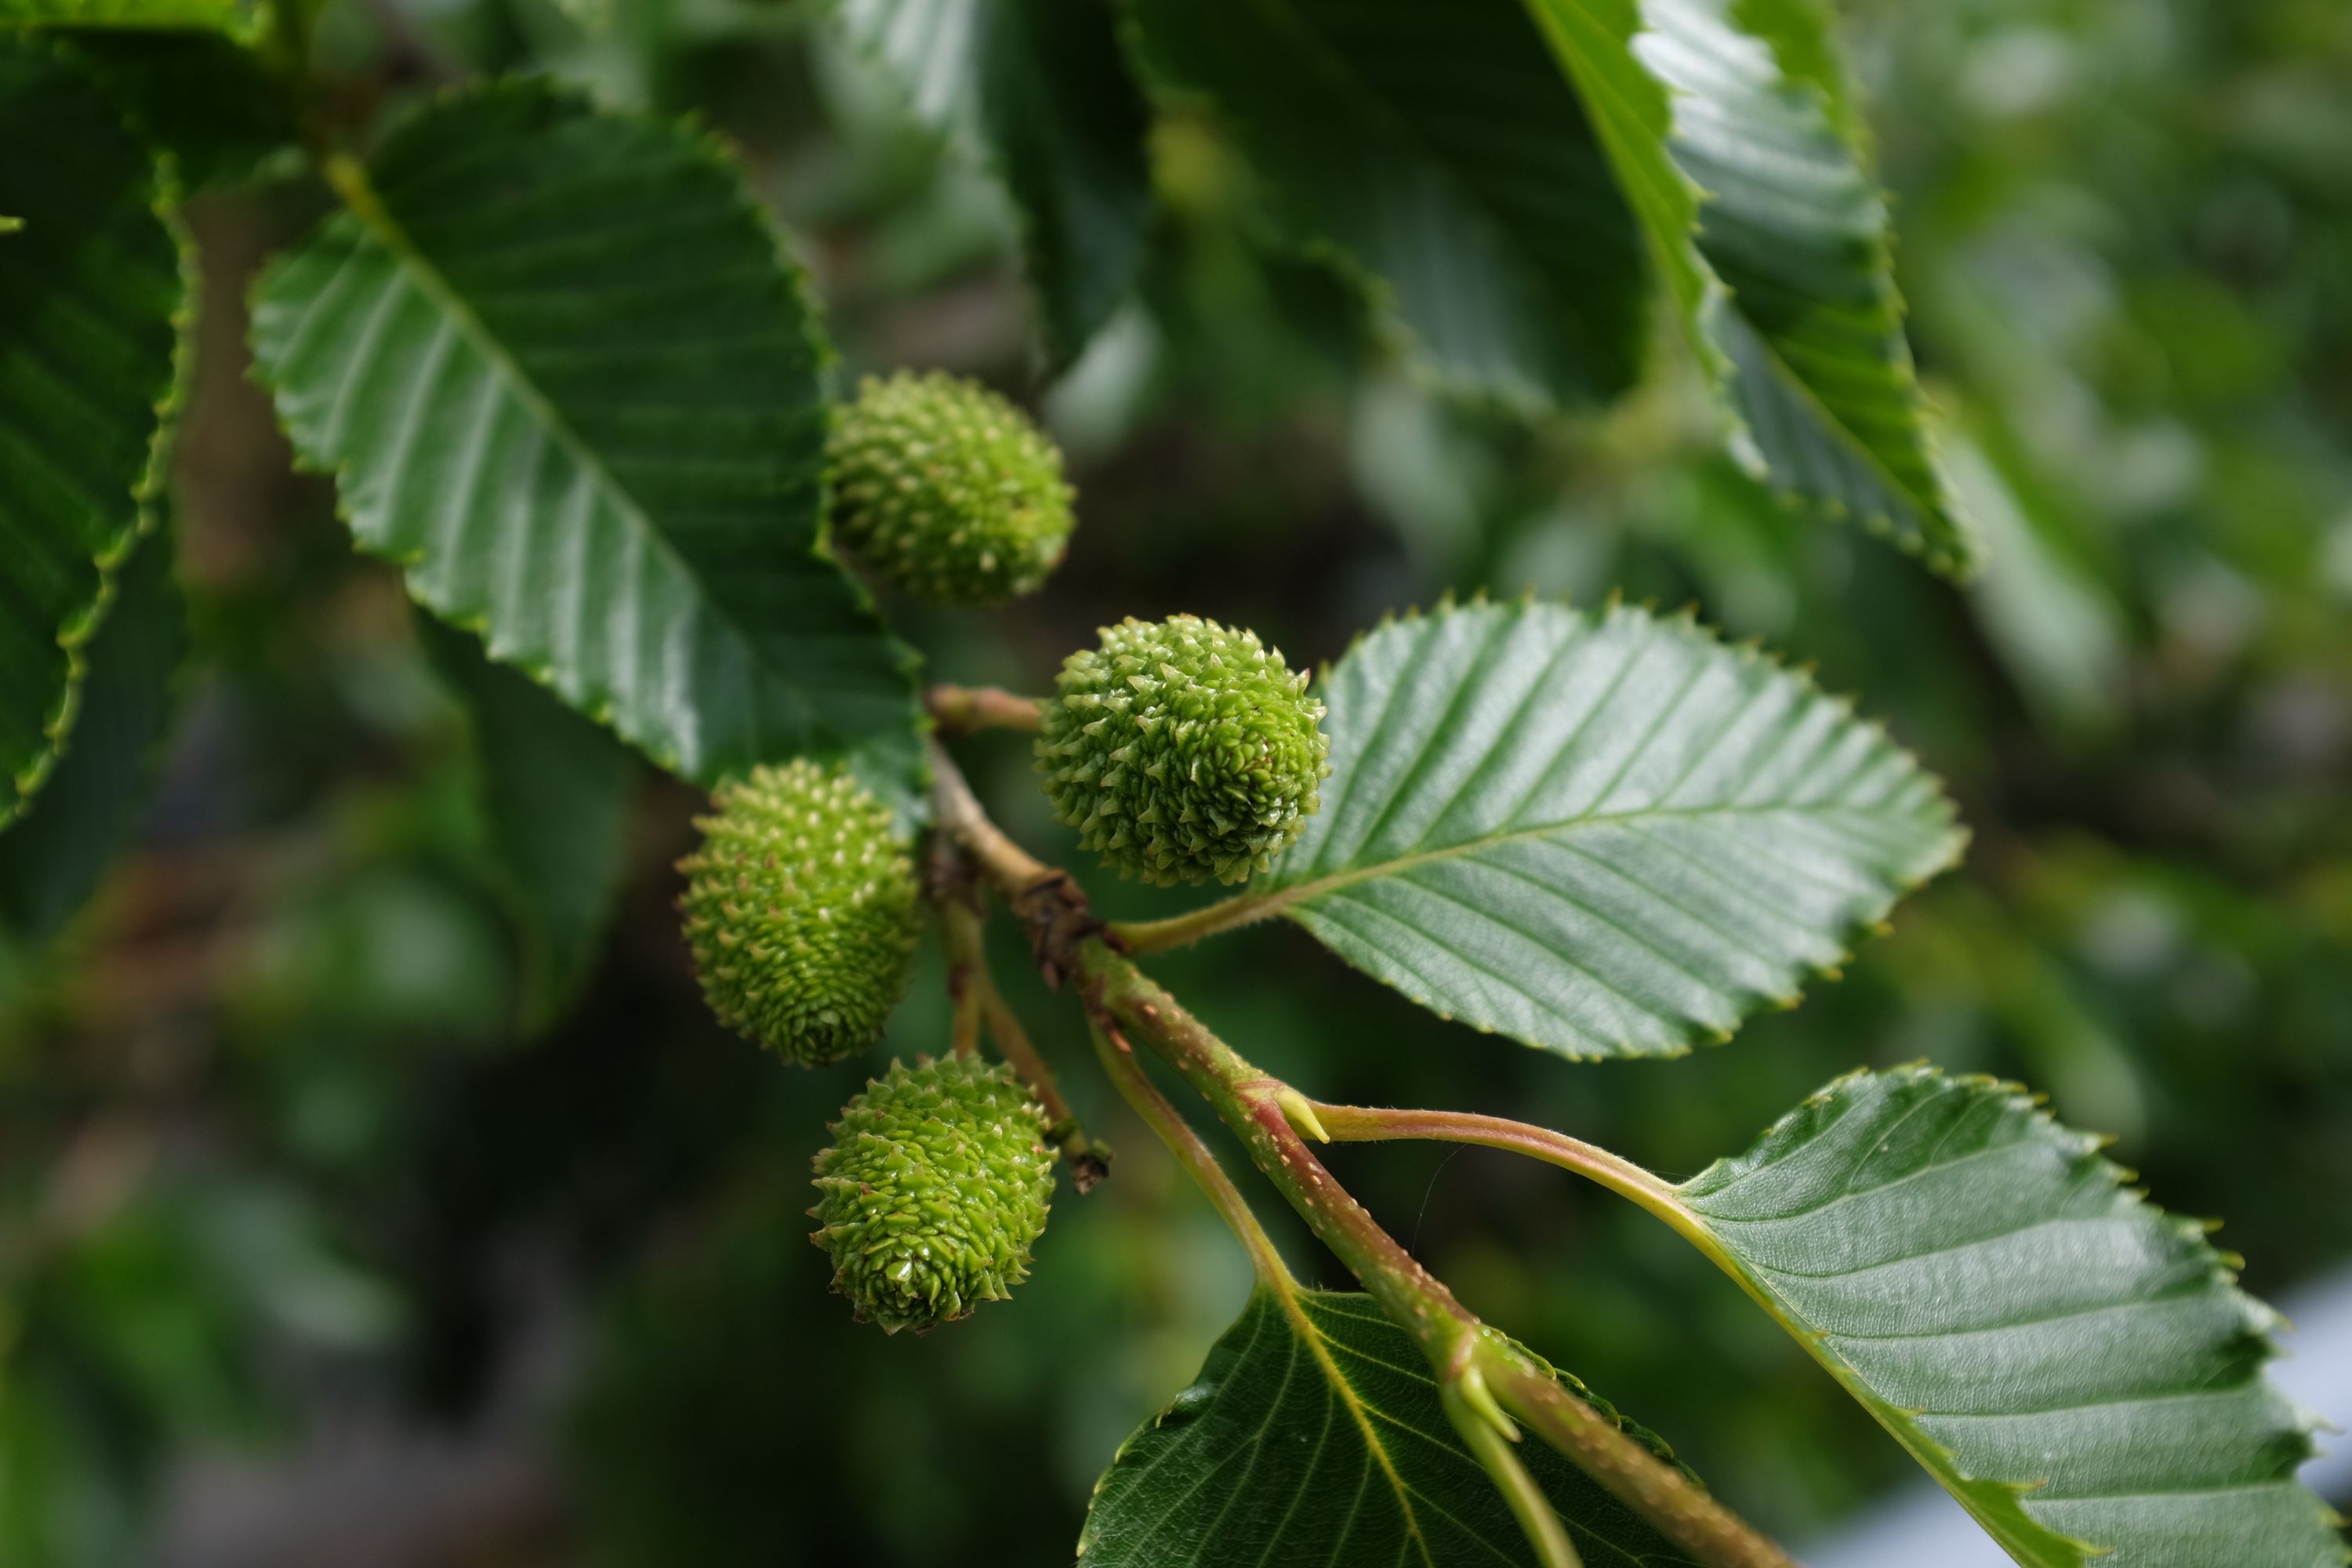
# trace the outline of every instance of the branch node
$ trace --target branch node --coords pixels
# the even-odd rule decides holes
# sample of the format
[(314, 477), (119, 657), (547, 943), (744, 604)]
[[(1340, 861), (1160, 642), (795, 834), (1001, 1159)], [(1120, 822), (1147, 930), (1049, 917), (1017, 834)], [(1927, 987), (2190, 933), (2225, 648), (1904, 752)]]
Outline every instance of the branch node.
[(1296, 1089), (1284, 1085), (1276, 1091), (1276, 1100), (1292, 1127), (1303, 1135), (1323, 1143), (1330, 1143), (1331, 1136), (1318, 1118), (1314, 1103)]

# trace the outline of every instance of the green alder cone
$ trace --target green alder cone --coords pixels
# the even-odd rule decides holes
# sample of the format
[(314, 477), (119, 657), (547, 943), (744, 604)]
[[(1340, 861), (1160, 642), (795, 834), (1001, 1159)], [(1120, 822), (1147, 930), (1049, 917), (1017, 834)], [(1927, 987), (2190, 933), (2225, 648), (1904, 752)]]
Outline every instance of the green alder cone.
[(808, 1212), (822, 1223), (811, 1239), (828, 1251), (836, 1268), (832, 1288), (850, 1300), (859, 1321), (875, 1321), (890, 1333), (966, 1317), (982, 1301), (1003, 1300), (1029, 1272), (1030, 1248), (1045, 1230), (1053, 1187), (1054, 1152), (1044, 1138), (1043, 1112), (1009, 1068), (969, 1060), (921, 1058), (912, 1069), (898, 1060), (845, 1108), (832, 1147), (818, 1153), (813, 1168), (821, 1201)]
[(900, 373), (887, 379), (866, 378), (855, 402), (837, 409), (827, 451), (835, 541), (900, 590), (936, 603), (995, 604), (1036, 590), (1063, 558), (1074, 523), (1072, 488), (1065, 481), (1062, 454), (1021, 410), (982, 385), (945, 374)]
[(1100, 647), (1070, 655), (1043, 710), (1035, 763), (1057, 815), (1108, 867), (1156, 884), (1243, 881), (1291, 843), (1319, 807), (1319, 782), (1329, 773), (1323, 703), (1307, 694), (1307, 679), (1250, 633), (1192, 616), (1178, 616), (1155, 624), (1129, 618), (1101, 632)]
[(717, 814), (696, 820), (705, 837), (699, 849), (678, 863), (689, 881), (679, 906), (698, 975), (712, 1009), (729, 1026), (804, 1066), (833, 1061), (869, 1046), (907, 987), (918, 931), (918, 885), (911, 854), (887, 809), (842, 768), (799, 760), (782, 766), (757, 766), (744, 782), (724, 784), (713, 797)]

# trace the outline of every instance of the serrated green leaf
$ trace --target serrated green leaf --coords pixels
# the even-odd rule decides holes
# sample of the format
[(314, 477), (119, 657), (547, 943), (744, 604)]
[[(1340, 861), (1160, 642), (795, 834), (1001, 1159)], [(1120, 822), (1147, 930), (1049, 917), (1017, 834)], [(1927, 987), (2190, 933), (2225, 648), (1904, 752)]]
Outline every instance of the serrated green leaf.
[(1737, 415), (1734, 452), (1784, 497), (1822, 515), (1854, 521), (1921, 555), (1938, 571), (1963, 575), (1976, 561), (1976, 541), (1947, 494), (1933, 460), (1891, 266), (1888, 212), (1871, 175), (1863, 134), (1822, 0), (1525, 0), (1591, 113), (1701, 360)]
[(1440, 1013), (1575, 1058), (1665, 1055), (1727, 1032), (1759, 1006), (1793, 1002), (1803, 975), (1830, 968), (1902, 892), (1955, 859), (1965, 838), (1935, 780), (1879, 730), (1753, 649), (1727, 647), (1691, 621), (1617, 606), (1591, 617), (1555, 605), (1526, 601), (1451, 608), (1385, 626), (1360, 642), (1324, 680), (1333, 773), (1303, 837), (1236, 905), (1296, 920), (1350, 963)]
[(2274, 1315), (2240, 1290), (2200, 1225), (2166, 1215), (2128, 1188), (2095, 1138), (2063, 1128), (2014, 1087), (1914, 1067), (1840, 1079), (1773, 1127), (1752, 1150), (1670, 1190), (1700, 1242), (2023, 1564), (2052, 1568), (2336, 1568), (2348, 1558), (2322, 1503), (2294, 1479), (2311, 1448), (2311, 1422), (2263, 1378)]
[(76, 65), (37, 41), (0, 36), (0, 207), (24, 224), (0, 248), (0, 823), (11, 818), (43, 781), (73, 721), (83, 645), (104, 614), (110, 569), (130, 547), (161, 484), (170, 412), (175, 399), (188, 283), (180, 237), (161, 209), (170, 192), (154, 156), (126, 132)]
[(799, 278), (732, 164), (703, 136), (643, 117), (599, 112), (577, 95), (541, 83), (509, 82), (440, 100), (395, 131), (366, 169), (336, 169), (352, 210), (331, 220), (257, 286), (254, 330), (257, 359), (300, 456), (337, 474), (341, 501), (362, 546), (404, 564), (412, 594), (448, 620), (483, 629), (491, 657), (523, 668), (672, 770), (706, 784), (759, 762), (802, 754), (850, 756), (877, 786), (903, 800), (919, 768), (910, 657), (818, 542), (825, 410), (816, 380), (822, 352)]
[(626, 859), (628, 813), (639, 779), (636, 760), (610, 733), (573, 710), (520, 671), (489, 660), (478, 639), (420, 613), (416, 621), (430, 660), (467, 710), (478, 750), (490, 849), (524, 933), (527, 958), (522, 1017), (526, 1030), (541, 1029), (560, 1016), (592, 968), (614, 913)]
[(1890, 215), (1872, 174), (1823, 0), (1650, 0), (1653, 32), (1641, 54), (1677, 95), (1673, 153), (1683, 170), (1710, 195), (1700, 213), (1699, 247), (1731, 292), (1714, 326), (1738, 372), (1730, 388), (1771, 484), (1803, 505), (1887, 535), (1944, 574), (1964, 574), (1975, 565), (1979, 543), (1937, 473), (1893, 274)]
[(0, 0), (0, 31), (55, 27), (214, 30), (248, 37), (254, 32), (257, 6), (249, 0)]
[(176, 672), (187, 648), (185, 607), (173, 572), (172, 541), (160, 535), (142, 540), (117, 574), (116, 601), (89, 647), (81, 713), (49, 784), (23, 817), (0, 834), (0, 936), (27, 951), (51, 938), (90, 897), (131, 830), (152, 784), (155, 763), (173, 711)]
[[(1129, 1439), (1098, 1483), (1078, 1552), (1084, 1568), (1299, 1568), (1377, 1563), (1429, 1568), (1530, 1563), (1534, 1560), (1507, 1505), (1449, 1423), (1420, 1346), (1363, 1295), (1260, 1288), (1209, 1355), (1198, 1381)], [(1539, 1442), (1521, 1443), (1518, 1456), (1561, 1520), (1587, 1568), (1667, 1568), (1691, 1560), (1577, 1468)], [(1664, 1458), (1673, 1457), (1648, 1434), (1628, 1426)]]
[(888, 69), (924, 123), (971, 144), (1001, 177), (1020, 215), (1024, 261), (1038, 299), (1049, 355), (1057, 364), (1072, 359), (1129, 290), (1140, 257), (1150, 208), (1150, 174), (1144, 148), (1150, 117), (1115, 37), (1113, 8), (1100, 0), (843, 0), (839, 16), (849, 39)]
[(1294, 241), (1347, 256), (1375, 283), (1376, 299), (1428, 367), (1450, 384), (1524, 405), (1590, 401), (1622, 391), (1638, 374), (1649, 294), (1641, 232), (1580, 99), (1547, 58), (1542, 37), (1515, 0), (1256, 0), (1249, 5), (1138, 0), (1131, 11), (1146, 73), (1176, 92), (1204, 96), (1234, 131), (1268, 184), (1276, 218)]

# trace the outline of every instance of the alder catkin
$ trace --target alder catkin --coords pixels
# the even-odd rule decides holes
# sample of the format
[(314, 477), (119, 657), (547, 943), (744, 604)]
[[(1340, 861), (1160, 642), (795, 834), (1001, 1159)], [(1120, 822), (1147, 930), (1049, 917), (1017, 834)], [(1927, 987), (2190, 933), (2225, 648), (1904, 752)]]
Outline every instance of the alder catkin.
[(1329, 772), (1321, 702), (1307, 694), (1307, 680), (1250, 632), (1181, 614), (1154, 624), (1129, 618), (1101, 632), (1099, 647), (1070, 655), (1043, 710), (1035, 763), (1056, 814), (1108, 867), (1157, 884), (1242, 881), (1293, 841), (1319, 805), (1319, 783)]
[(679, 905), (697, 973), (714, 1013), (730, 1026), (803, 1066), (835, 1060), (869, 1046), (906, 989), (918, 931), (918, 886), (911, 854), (889, 811), (844, 769), (798, 760), (781, 766), (761, 766), (715, 793), (715, 814), (696, 820), (704, 836), (698, 850), (678, 863), (688, 882)]
[(1043, 1112), (1010, 1068), (968, 1059), (923, 1060), (911, 1068), (898, 1060), (845, 1108), (831, 1145), (814, 1159), (814, 1184), (822, 1195), (810, 1214), (821, 1223), (812, 1237), (835, 1261), (834, 1289), (849, 1300), (859, 1321), (872, 1321), (892, 1333), (909, 1327), (919, 1332), (971, 1312), (981, 1302), (1003, 1299), (1029, 1272), (1030, 1248), (1045, 1230), (1053, 1187), (1054, 1152), (1045, 1141)]
[(836, 411), (827, 450), (834, 536), (838, 545), (897, 587), (917, 597), (938, 603), (994, 604), (1035, 591), (1063, 557), (1075, 521), (1060, 451), (1019, 408), (978, 384), (938, 373), (866, 379), (856, 400)]

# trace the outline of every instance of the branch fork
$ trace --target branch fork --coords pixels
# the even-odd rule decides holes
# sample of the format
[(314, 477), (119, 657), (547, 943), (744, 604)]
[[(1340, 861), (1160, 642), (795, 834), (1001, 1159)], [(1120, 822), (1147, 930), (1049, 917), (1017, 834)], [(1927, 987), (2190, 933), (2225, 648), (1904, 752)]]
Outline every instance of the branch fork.
[[(1041, 973), (1056, 987), (1075, 976), (1105, 1072), (1208, 1195), (1249, 1251), (1261, 1279), (1280, 1293), (1297, 1289), (1274, 1246), (1212, 1153), (1154, 1086), (1137, 1057), (1135, 1041), (1149, 1047), (1209, 1102), (1262, 1173), (1391, 1317), (1423, 1346), (1451, 1422), (1497, 1487), (1546, 1568), (1579, 1568), (1580, 1560), (1555, 1512), (1517, 1456), (1528, 1427), (1710, 1568), (1795, 1568), (1784, 1552), (1712, 1497), (1686, 1470), (1665, 1459), (1565, 1384), (1557, 1372), (1474, 1316), (1332, 1177), (1308, 1143), (1408, 1135), (1402, 1119), (1444, 1113), (1389, 1112), (1324, 1105), (1249, 1063), (1136, 967), (1112, 929), (1097, 921), (1075, 879), (1025, 852), (991, 822), (943, 748), (931, 742), (936, 827), (957, 842), (1029, 930)], [(1477, 1125), (1426, 1133), (1517, 1148), (1543, 1135), (1498, 1119), (1476, 1119)], [(1594, 1149), (1587, 1163), (1639, 1169)]]

